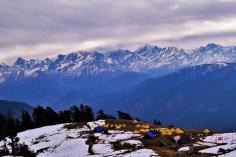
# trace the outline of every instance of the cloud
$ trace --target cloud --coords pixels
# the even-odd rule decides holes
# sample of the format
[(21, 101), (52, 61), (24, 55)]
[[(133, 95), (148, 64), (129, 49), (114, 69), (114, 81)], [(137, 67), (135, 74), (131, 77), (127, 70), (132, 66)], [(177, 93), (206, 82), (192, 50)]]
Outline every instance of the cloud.
[(235, 34), (236, 30), (235, 26), (236, 22), (236, 8), (235, 10), (236, 1), (232, 0), (199, 0), (195, 1), (177, 0), (119, 0), (115, 1), (107, 0), (59, 0), (55, 1), (45, 0), (37, 0), (33, 1), (23, 0), (15, 0), (14, 2), (9, 0), (2, 0), (0, 3), (0, 32), (1, 36), (0, 41), (0, 61), (12, 62), (16, 58), (20, 56), (28, 58), (34, 57), (35, 58), (53, 56), (63, 52), (66, 53), (71, 51), (101, 48), (132, 48), (145, 43), (150, 43), (165, 46), (174, 46), (192, 48), (209, 41), (227, 45), (232, 44), (235, 40), (232, 34)]

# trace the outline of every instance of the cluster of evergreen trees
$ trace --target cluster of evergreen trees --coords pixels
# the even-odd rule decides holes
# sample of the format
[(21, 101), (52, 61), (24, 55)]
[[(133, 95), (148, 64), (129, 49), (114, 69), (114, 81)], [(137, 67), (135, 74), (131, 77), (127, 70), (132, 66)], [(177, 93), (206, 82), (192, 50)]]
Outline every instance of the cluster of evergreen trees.
[(55, 112), (52, 108), (48, 107), (44, 108), (40, 106), (36, 107), (33, 111), (32, 114), (25, 111), (22, 112), (21, 117), (17, 118), (13, 118), (13, 116), (9, 115), (5, 117), (4, 116), (0, 114), (0, 140), (8, 136), (15, 136), (17, 132), (24, 131), (30, 129), (36, 128), (49, 125), (53, 125), (63, 123), (80, 122), (84, 122), (93, 121), (94, 119), (93, 113), (92, 109), (88, 106), (84, 105), (80, 105), (79, 107), (75, 106), (72, 107), (68, 110), (58, 112), (60, 113)]
[[(45, 108), (41, 106), (35, 107), (32, 113), (28, 113), (27, 111), (23, 111), (20, 118), (13, 118), (13, 116), (9, 115), (5, 117), (4, 116), (0, 114), (0, 140), (8, 136), (15, 137), (17, 132), (24, 131), (30, 129), (41, 127), (45, 126), (58, 124), (63, 123), (83, 122), (87, 122), (100, 119), (116, 119), (116, 117), (106, 114), (103, 110), (99, 110), (96, 114), (96, 118), (94, 118), (94, 114), (92, 108), (86, 105), (82, 105), (78, 106), (72, 106), (70, 109), (58, 112), (54, 111), (52, 108), (48, 107)], [(129, 114), (119, 111), (118, 112), (118, 118), (121, 119), (126, 119), (131, 120), (133, 119)]]

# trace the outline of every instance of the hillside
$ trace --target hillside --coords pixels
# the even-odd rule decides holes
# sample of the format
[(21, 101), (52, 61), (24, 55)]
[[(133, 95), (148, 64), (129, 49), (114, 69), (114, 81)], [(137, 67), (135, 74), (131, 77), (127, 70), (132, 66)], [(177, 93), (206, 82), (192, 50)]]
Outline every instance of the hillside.
[[(53, 157), (72, 156), (76, 157), (95, 156), (101, 157), (104, 156), (131, 157), (168, 157), (179, 156), (186, 157), (191, 156), (202, 157), (220, 155), (224, 154), (224, 156), (231, 156), (235, 154), (236, 146), (235, 139), (236, 141), (236, 133), (229, 133), (215, 134), (203, 132), (202, 130), (192, 130), (175, 128), (168, 128), (164, 126), (152, 125), (147, 123), (127, 120), (101, 120), (85, 123), (77, 123), (53, 125), (22, 132), (17, 135), (20, 139), (20, 143), (24, 143), (40, 157), (44, 157), (49, 156)], [(144, 137), (146, 130), (158, 130), (162, 133), (151, 138)], [(98, 126), (108, 129), (108, 133), (96, 132), (92, 131)], [(174, 137), (180, 138), (182, 142), (175, 142)], [(221, 140), (216, 140), (218, 136), (224, 138)], [(0, 143), (0, 150), (3, 145), (3, 140)], [(177, 129), (182, 130), (182, 132), (176, 132)], [(168, 134), (164, 134), (165, 131)], [(11, 147), (8, 144), (7, 147)]]
[(95, 104), (98, 108), (102, 108), (109, 112), (120, 110), (124, 110), (136, 116), (144, 119), (151, 120), (156, 117), (165, 123), (177, 125), (182, 127), (201, 128), (207, 127), (218, 130), (233, 130), (235, 129), (231, 124), (236, 121), (234, 111), (236, 110), (235, 105), (236, 100), (234, 94), (236, 90), (236, 76), (235, 63), (229, 64), (203, 65), (184, 69), (172, 74), (163, 77), (148, 79), (137, 85), (127, 90), (93, 97), (93, 98), (87, 101), (91, 104)]
[(12, 116), (18, 117), (21, 116), (22, 111), (25, 110), (29, 112), (32, 112), (33, 108), (29, 105), (25, 103), (21, 102), (8, 101), (0, 100), (0, 113), (4, 115), (5, 116), (9, 115), (8, 114)]
[[(99, 97), (101, 95), (122, 91), (130, 88), (140, 83), (151, 76), (148, 75), (143, 73), (129, 72), (130, 73), (125, 73), (122, 75), (116, 77), (98, 85), (93, 87), (80, 90), (76, 91), (73, 91), (66, 95), (61, 97), (56, 101), (53, 103), (53, 107), (57, 109), (63, 109), (69, 104), (88, 103), (95, 97)], [(96, 107), (94, 104), (93, 107)], [(60, 104), (60, 108), (59, 106)]]

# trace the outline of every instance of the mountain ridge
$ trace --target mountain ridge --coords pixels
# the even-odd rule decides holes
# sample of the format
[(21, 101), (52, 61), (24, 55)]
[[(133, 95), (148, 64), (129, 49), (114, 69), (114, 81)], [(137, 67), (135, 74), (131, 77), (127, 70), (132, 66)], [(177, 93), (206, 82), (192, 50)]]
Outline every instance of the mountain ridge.
[(96, 51), (87, 52), (85, 51), (74, 52), (67, 55), (60, 54), (55, 58), (39, 60), (34, 59), (26, 60), (20, 57), (16, 61), (12, 66), (3, 64), (0, 68), (0, 82), (2, 83), (11, 80), (11, 81), (28, 78), (35, 78), (42, 74), (57, 75), (62, 78), (75, 77), (79, 77), (85, 75), (98, 75), (106, 73), (123, 72), (138, 72), (151, 73), (157, 76), (172, 72), (182, 68), (195, 65), (216, 63), (217, 62), (231, 62), (236, 61), (236, 47), (232, 46), (225, 47), (211, 43), (192, 50), (186, 50), (181, 48), (171, 47), (166, 47), (162, 48), (155, 45), (149, 45), (147, 44), (138, 48), (134, 51), (124, 50), (121, 49), (109, 51), (103, 53)]
[(31, 113), (33, 109), (34, 108), (29, 105), (23, 102), (9, 101), (4, 100), (0, 100), (0, 114), (4, 115), (5, 116), (12, 116), (16, 118), (21, 118), (22, 111), (24, 111), (24, 110), (29, 112), (30, 113)]
[[(206, 64), (214, 64), (222, 66), (225, 64), (236, 61), (236, 47), (232, 46), (225, 47), (223, 46), (211, 43), (193, 50), (186, 50), (181, 48), (169, 47), (162, 48), (154, 45), (145, 45), (140, 47), (134, 51), (124, 50), (121, 49), (109, 51), (103, 53), (96, 51), (88, 52), (82, 51), (78, 53), (71, 53), (67, 55), (63, 55), (61, 54), (54, 58), (48, 58), (41, 60), (30, 59), (26, 60), (19, 57), (13, 66), (3, 64), (0, 68), (0, 98), (7, 100), (22, 101), (34, 106), (41, 105), (45, 106), (52, 105), (56, 107), (63, 104), (58, 104), (62, 98), (66, 98), (71, 93), (83, 93), (71, 100), (77, 100), (81, 95), (85, 95), (90, 90), (97, 91), (96, 95), (104, 93), (104, 90), (109, 91), (118, 91), (118, 89), (122, 89), (129, 88), (136, 84), (141, 82), (146, 79), (164, 76), (168, 74), (176, 72), (184, 68), (193, 67)], [(58, 108), (68, 107), (73, 104), (66, 104)], [(135, 73), (137, 75), (131, 75)], [(118, 78), (122, 78), (124, 81)], [(76, 103), (77, 101), (72, 102)]]
[(109, 105), (109, 109), (105, 111), (118, 110), (116, 109), (124, 110), (134, 115), (151, 121), (154, 116), (157, 116), (162, 122), (170, 124), (178, 125), (182, 127), (201, 128), (207, 127), (218, 130), (232, 130), (232, 123), (236, 120), (234, 115), (235, 107), (234, 103), (236, 100), (233, 93), (236, 91), (236, 63), (230, 63), (226, 64), (215, 64), (201, 65), (183, 69), (177, 72), (161, 77), (147, 79), (137, 85), (122, 91), (108, 94), (92, 98), (90, 103), (99, 104), (98, 108), (103, 108)]

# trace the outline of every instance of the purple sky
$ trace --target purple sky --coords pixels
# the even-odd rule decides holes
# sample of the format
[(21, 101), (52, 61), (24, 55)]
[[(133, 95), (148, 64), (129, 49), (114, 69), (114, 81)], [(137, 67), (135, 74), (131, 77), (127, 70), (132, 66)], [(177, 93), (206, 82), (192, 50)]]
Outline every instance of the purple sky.
[(160, 46), (174, 46), (186, 48), (194, 48), (209, 42), (213, 42), (224, 45), (236, 45), (236, 0), (54, 0), (0, 0), (0, 62), (12, 63), (19, 56), (26, 58), (42, 58), (55, 56), (60, 53), (67, 53), (79, 50), (103, 50), (121, 48), (130, 49), (132, 50), (138, 46), (148, 43)]

